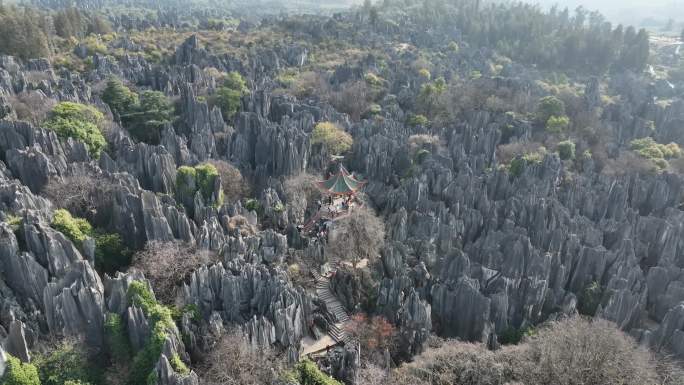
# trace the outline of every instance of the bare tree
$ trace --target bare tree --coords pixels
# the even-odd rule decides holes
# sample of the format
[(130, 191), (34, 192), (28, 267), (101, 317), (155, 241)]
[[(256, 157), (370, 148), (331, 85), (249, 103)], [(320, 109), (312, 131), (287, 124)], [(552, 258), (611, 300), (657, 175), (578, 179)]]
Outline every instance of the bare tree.
[(450, 340), (428, 349), (411, 363), (405, 365), (392, 373), (387, 383), (404, 384), (474, 385), (545, 384), (564, 385), (681, 385), (684, 380), (674, 367), (661, 359), (656, 359), (654, 354), (636, 345), (634, 340), (620, 331), (612, 324), (603, 320), (593, 320), (577, 317), (548, 324), (538, 329), (534, 335), (520, 345), (506, 346), (494, 353), (481, 344), (473, 344)]
[(358, 382), (359, 385), (381, 385), (393, 383), (388, 380), (389, 375), (388, 371), (376, 365), (368, 364), (359, 371), (359, 375)]
[(218, 256), (211, 251), (198, 249), (193, 245), (178, 241), (168, 242), (153, 241), (146, 244), (145, 248), (134, 255), (132, 267), (143, 272), (152, 285), (155, 293), (160, 301), (167, 304), (173, 303), (180, 283), (195, 269), (202, 265), (218, 261)]
[(342, 112), (349, 114), (352, 120), (356, 121), (360, 120), (361, 116), (366, 112), (373, 99), (372, 94), (365, 82), (361, 81), (356, 81), (343, 87), (340, 91), (330, 93), (329, 98), (329, 102), (337, 109)]
[(202, 374), (200, 385), (267, 385), (275, 383), (279, 378), (280, 373), (285, 369), (285, 361), (269, 348), (259, 348), (251, 346), (240, 331), (234, 330), (226, 333), (217, 343), (212, 350), (199, 365), (198, 372)]
[(17, 115), (17, 119), (26, 121), (34, 125), (38, 125), (45, 120), (52, 109), (57, 103), (55, 100), (49, 98), (41, 91), (26, 91), (10, 97), (10, 103)]
[(284, 190), (287, 201), (287, 205), (291, 219), (293, 219), (298, 222), (302, 222), (307, 214), (307, 209), (313, 206), (317, 200), (321, 199), (322, 194), (320, 190), (317, 186), (318, 179), (313, 175), (306, 173), (301, 173), (284, 181)]
[(250, 183), (235, 166), (225, 161), (219, 160), (210, 160), (209, 163), (215, 166), (221, 178), (225, 201), (232, 203), (238, 201), (250, 195), (252, 190)]
[(66, 209), (73, 215), (80, 217), (92, 219), (101, 211), (103, 211), (111, 205), (112, 199), (112, 195), (115, 185), (110, 181), (102, 176), (98, 176), (90, 172), (86, 172), (68, 176), (52, 178), (42, 190), (42, 194), (58, 206)]
[(358, 262), (364, 259), (372, 260), (378, 256), (384, 241), (385, 232), (384, 223), (369, 209), (365, 207), (357, 207), (352, 209), (349, 215), (336, 221), (334, 228), (330, 235), (325, 251), (330, 258), (344, 260), (350, 260), (357, 267)]

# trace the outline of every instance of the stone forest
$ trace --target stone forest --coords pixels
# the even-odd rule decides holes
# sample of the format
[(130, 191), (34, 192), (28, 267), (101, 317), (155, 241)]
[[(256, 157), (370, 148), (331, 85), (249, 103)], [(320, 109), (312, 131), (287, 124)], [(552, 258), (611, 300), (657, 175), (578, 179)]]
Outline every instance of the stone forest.
[(29, 0), (0, 2), (0, 385), (684, 385), (684, 106), (684, 36), (619, 24), (590, 9), (480, 0)]

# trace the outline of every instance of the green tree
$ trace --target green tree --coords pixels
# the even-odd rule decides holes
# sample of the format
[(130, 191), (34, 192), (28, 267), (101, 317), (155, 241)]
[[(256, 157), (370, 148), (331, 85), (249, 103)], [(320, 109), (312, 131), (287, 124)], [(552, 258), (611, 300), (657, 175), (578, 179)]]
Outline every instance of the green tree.
[(107, 81), (107, 85), (102, 94), (102, 99), (110, 108), (117, 117), (119, 116), (128, 114), (134, 111), (138, 103), (138, 96), (127, 87), (117, 78), (111, 78)]
[(88, 355), (85, 348), (70, 342), (63, 342), (49, 353), (37, 356), (34, 362), (38, 368), (40, 379), (42, 385), (62, 385), (69, 381), (82, 384), (91, 383), (99, 383), (102, 374), (101, 369), (96, 365), (92, 365), (93, 362)]
[(228, 73), (222, 86), (217, 89), (215, 97), (216, 103), (221, 110), (224, 120), (228, 121), (233, 118), (236, 113), (239, 109), (241, 104), (241, 99), (248, 91), (247, 85), (245, 79), (237, 71), (233, 71)]
[(351, 135), (335, 124), (331, 122), (320, 122), (315, 127), (311, 136), (311, 144), (321, 144), (327, 147), (329, 152), (334, 155), (340, 155), (350, 150), (353, 143), (353, 139)]
[(39, 374), (35, 365), (28, 363), (22, 363), (18, 358), (8, 355), (6, 365), (6, 370), (2, 379), (2, 385), (41, 385)]
[(560, 117), (565, 115), (565, 105), (563, 101), (554, 96), (547, 96), (540, 99), (537, 110), (537, 118), (539, 122), (545, 123), (553, 116)]
[(576, 147), (574, 142), (568, 140), (558, 143), (557, 148), (559, 156), (562, 160), (574, 160), (576, 156)]
[(155, 144), (159, 143), (161, 136), (161, 131), (165, 124), (170, 123), (173, 118), (173, 108), (167, 97), (162, 92), (146, 90), (139, 95), (139, 103), (135, 112), (122, 116), (122, 120), (127, 121), (129, 131), (133, 137), (140, 141)]
[(550, 133), (561, 133), (569, 127), (570, 122), (568, 116), (551, 116), (547, 121), (545, 128), (546, 131)]

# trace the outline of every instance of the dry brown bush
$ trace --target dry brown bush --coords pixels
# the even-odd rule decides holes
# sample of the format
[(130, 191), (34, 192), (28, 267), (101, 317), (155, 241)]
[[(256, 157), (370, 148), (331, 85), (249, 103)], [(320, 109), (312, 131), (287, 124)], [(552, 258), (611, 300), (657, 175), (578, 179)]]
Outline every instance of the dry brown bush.
[(49, 113), (56, 104), (56, 101), (47, 97), (40, 91), (27, 91), (10, 97), (9, 101), (19, 120), (24, 120), (34, 125), (38, 125), (46, 119)]
[(279, 375), (285, 368), (284, 360), (276, 354), (273, 350), (265, 348), (254, 348), (247, 342), (241, 332), (234, 330), (226, 333), (217, 343), (212, 350), (199, 365), (197, 372), (201, 374), (200, 385), (267, 385), (275, 383), (279, 380)]
[(515, 157), (522, 155), (536, 152), (542, 145), (536, 142), (516, 142), (498, 146), (496, 151), (497, 159), (499, 164), (507, 164), (511, 162)]
[(225, 161), (219, 160), (210, 160), (209, 163), (215, 166), (221, 178), (225, 202), (233, 203), (250, 196), (252, 190), (251, 185), (248, 181), (235, 166)]
[(378, 257), (379, 253), (384, 241), (385, 231), (385, 227), (383, 221), (374, 214), (371, 210), (366, 207), (354, 207), (349, 215), (337, 221), (327, 243), (325, 253), (329, 258), (352, 261), (355, 266), (361, 260), (366, 258), (372, 260)]
[(300, 74), (295, 79), (290, 88), (290, 91), (299, 98), (304, 98), (316, 95), (327, 95), (329, 91), (329, 85), (324, 76), (320, 73), (312, 71), (308, 71)]
[(441, 147), (441, 141), (439, 137), (435, 135), (423, 134), (417, 134), (409, 137), (408, 141), (410, 152), (414, 153), (419, 150), (423, 149), (431, 151), (438, 151)]
[(165, 304), (172, 304), (176, 297), (176, 293), (180, 283), (193, 271), (200, 266), (218, 261), (218, 256), (214, 252), (198, 249), (193, 245), (177, 241), (167, 242), (153, 241), (146, 244), (145, 248), (134, 255), (132, 268), (142, 271), (151, 284), (158, 299)]
[(227, 225), (228, 230), (232, 232), (238, 231), (242, 236), (251, 236), (256, 234), (256, 230), (254, 226), (249, 223), (245, 216), (237, 215), (230, 218)]
[(664, 361), (656, 359), (652, 353), (636, 345), (634, 340), (620, 331), (611, 323), (601, 320), (593, 321), (580, 317), (552, 323), (539, 329), (536, 334), (523, 344), (505, 347), (495, 352), (490, 351), (480, 344), (472, 344), (446, 340), (441, 346), (429, 349), (409, 364), (405, 365), (392, 373), (392, 383), (400, 385), (434, 384), (445, 385), (503, 385), (517, 383), (535, 385), (682, 385), (682, 379), (678, 371)]
[[(600, 161), (603, 165), (602, 173), (612, 176), (620, 176), (630, 173), (649, 174), (657, 171), (657, 167), (654, 162), (638, 155), (631, 151), (622, 151), (617, 158), (600, 159)], [(594, 158), (597, 159), (597, 154), (594, 153)]]

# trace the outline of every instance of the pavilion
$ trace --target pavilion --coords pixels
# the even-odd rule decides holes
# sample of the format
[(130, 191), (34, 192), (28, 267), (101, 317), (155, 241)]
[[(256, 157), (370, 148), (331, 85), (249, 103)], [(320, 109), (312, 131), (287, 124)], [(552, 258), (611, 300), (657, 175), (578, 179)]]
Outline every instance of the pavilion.
[(325, 181), (318, 182), (318, 185), (325, 194), (335, 197), (342, 196), (349, 196), (354, 195), (367, 183), (364, 181), (360, 181), (342, 165), (339, 166), (339, 171), (331, 176)]

